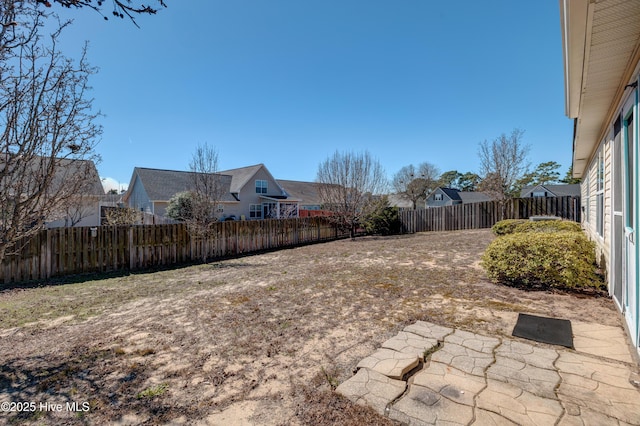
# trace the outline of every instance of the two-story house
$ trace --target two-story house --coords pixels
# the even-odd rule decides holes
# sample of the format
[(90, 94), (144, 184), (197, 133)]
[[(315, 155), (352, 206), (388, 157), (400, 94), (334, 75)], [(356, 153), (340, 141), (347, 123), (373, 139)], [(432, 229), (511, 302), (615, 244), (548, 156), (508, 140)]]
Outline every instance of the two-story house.
[[(298, 216), (299, 201), (288, 194), (263, 164), (221, 171), (214, 175), (223, 191), (215, 213), (219, 219), (260, 219), (294, 217)], [(166, 208), (171, 198), (178, 193), (193, 190), (194, 184), (194, 172), (156, 169), (136, 167), (133, 172), (128, 191), (122, 200), (131, 208), (161, 216), (165, 215)]]

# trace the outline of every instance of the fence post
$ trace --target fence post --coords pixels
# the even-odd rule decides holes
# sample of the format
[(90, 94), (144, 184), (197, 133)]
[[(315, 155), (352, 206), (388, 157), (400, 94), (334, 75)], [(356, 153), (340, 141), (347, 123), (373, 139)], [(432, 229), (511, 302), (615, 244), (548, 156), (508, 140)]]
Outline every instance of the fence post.
[(134, 251), (135, 252), (133, 245), (133, 226), (129, 226), (128, 229), (128, 242), (127, 246), (129, 254), (129, 269), (133, 270), (135, 267)]

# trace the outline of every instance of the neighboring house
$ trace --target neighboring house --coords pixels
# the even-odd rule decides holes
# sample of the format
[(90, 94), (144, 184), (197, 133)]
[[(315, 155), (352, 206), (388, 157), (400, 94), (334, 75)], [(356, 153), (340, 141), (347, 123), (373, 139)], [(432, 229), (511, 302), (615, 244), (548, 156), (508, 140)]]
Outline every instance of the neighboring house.
[[(218, 172), (215, 176), (220, 180), (220, 184), (224, 189), (224, 194), (220, 200), (216, 213), (219, 219), (255, 219), (289, 217), (298, 215), (298, 200), (290, 197), (286, 193), (263, 164)], [(193, 189), (193, 172), (144, 168), (135, 167), (128, 190), (123, 200), (129, 207), (133, 208), (160, 216), (164, 216), (169, 201), (175, 194)]]
[(299, 200), (288, 195), (286, 191), (282, 188), (263, 164), (223, 171), (219, 172), (232, 177), (231, 186), (231, 193), (240, 203), (235, 211), (229, 212), (237, 218), (258, 219), (297, 217)]
[(543, 185), (527, 186), (522, 188), (520, 195), (521, 198), (551, 197), (559, 197), (570, 196), (577, 197), (581, 196), (581, 188), (580, 184), (547, 184)]
[(640, 203), (640, 176), (638, 148), (638, 130), (640, 59), (640, 0), (564, 0), (560, 2), (565, 80), (565, 112), (568, 117), (574, 119), (573, 160), (574, 176), (582, 179), (583, 226), (590, 237), (596, 243), (599, 257), (604, 263), (610, 293), (622, 314), (633, 345), (640, 355), (640, 274), (638, 270), (640, 255), (638, 239)]
[(83, 176), (85, 183), (80, 187), (80, 191), (74, 195), (63, 211), (58, 213), (55, 218), (49, 218), (44, 225), (48, 228), (71, 226), (98, 226), (100, 223), (100, 206), (106, 196), (98, 173), (94, 163), (90, 160), (62, 160), (56, 173), (56, 178), (54, 184), (64, 185), (65, 179), (79, 173)]
[(388, 197), (389, 205), (393, 207), (397, 207), (404, 210), (413, 209), (413, 202), (401, 194), (389, 194)]
[(314, 211), (322, 210), (322, 202), (319, 195), (318, 188), (318, 183), (314, 182), (295, 181), (278, 179), (277, 182), (285, 191), (288, 196), (299, 201), (299, 210)]
[(480, 192), (461, 191), (451, 188), (438, 187), (430, 193), (426, 200), (426, 207), (429, 208), (460, 204), (466, 204), (486, 201), (490, 201), (491, 199), (487, 194)]
[[(193, 173), (188, 171), (180, 171), (135, 167), (128, 189), (122, 200), (124, 204), (133, 209), (159, 216), (164, 216), (166, 208), (171, 198), (178, 193), (188, 191), (193, 188)], [(237, 204), (238, 200), (233, 197), (230, 192), (231, 176), (215, 175), (219, 179), (219, 183), (224, 189), (224, 195), (220, 201), (222, 213), (224, 215), (224, 208)]]

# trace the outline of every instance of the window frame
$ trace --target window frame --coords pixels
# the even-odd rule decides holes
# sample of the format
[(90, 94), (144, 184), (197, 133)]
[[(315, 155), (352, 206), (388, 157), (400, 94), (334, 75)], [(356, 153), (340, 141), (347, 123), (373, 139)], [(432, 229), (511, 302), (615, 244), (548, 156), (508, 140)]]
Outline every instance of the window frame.
[(249, 207), (249, 217), (253, 219), (262, 219), (262, 204), (250, 204)]
[(257, 194), (267, 194), (268, 192), (268, 181), (266, 180), (260, 179), (256, 179), (255, 182), (255, 189)]

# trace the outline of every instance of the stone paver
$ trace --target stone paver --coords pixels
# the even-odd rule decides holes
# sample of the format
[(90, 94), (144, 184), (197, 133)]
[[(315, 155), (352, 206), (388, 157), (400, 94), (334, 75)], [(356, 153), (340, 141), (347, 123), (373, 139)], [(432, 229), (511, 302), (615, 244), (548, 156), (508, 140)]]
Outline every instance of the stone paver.
[(473, 420), (473, 407), (466, 405), (456, 403), (429, 389), (419, 386), (412, 386), (408, 394), (395, 404), (390, 410), (389, 417), (393, 419), (407, 424), (418, 425), (429, 425), (447, 422), (452, 425), (466, 425)]
[[(640, 390), (632, 385), (631, 381), (638, 378), (638, 366), (628, 361), (632, 359), (621, 330), (615, 327), (579, 323), (573, 327), (575, 350), (566, 348), (507, 338), (500, 339), (418, 321), (383, 343), (383, 347), (359, 363), (357, 374), (338, 387), (337, 391), (356, 402), (367, 404), (406, 425), (564, 425), (640, 425)], [(424, 367), (416, 369), (424, 359)], [(607, 341), (612, 351), (607, 352)], [(430, 354), (425, 361), (424, 354)]]
[(465, 331), (455, 330), (455, 332), (449, 335), (444, 338), (445, 343), (451, 343), (485, 354), (491, 355), (496, 347), (500, 344), (500, 339), (492, 337), (484, 336)]
[(630, 354), (627, 339), (622, 328), (609, 326), (599, 324), (585, 323), (576, 321), (572, 323), (572, 329), (574, 336), (574, 347), (578, 352), (600, 356), (629, 363), (633, 363), (633, 359)]
[(553, 364), (558, 357), (557, 351), (549, 349), (536, 347), (528, 344), (508, 340), (502, 343), (496, 352), (495, 362), (486, 370), (486, 378), (512, 384), (535, 395), (546, 398), (555, 398), (555, 389), (561, 379)]
[(557, 363), (562, 381), (558, 389), (558, 396), (564, 401), (572, 403), (582, 412), (586, 409), (600, 413), (612, 419), (631, 424), (640, 424), (640, 391), (629, 382), (629, 371), (621, 368), (619, 363), (610, 362), (575, 353), (566, 353), (562, 352)]
[(419, 357), (414, 354), (399, 352), (389, 349), (382, 348), (371, 355), (363, 359), (357, 366), (358, 369), (363, 368), (368, 368), (391, 378), (400, 380), (411, 370), (418, 366), (419, 362)]
[(417, 322), (406, 327), (404, 329), (405, 332), (410, 332), (419, 335), (423, 337), (434, 339), (441, 341), (448, 335), (454, 332), (454, 329), (433, 324), (428, 322), (422, 321), (417, 321)]
[(496, 349), (496, 356), (509, 358), (536, 367), (549, 370), (555, 369), (554, 364), (558, 357), (558, 351), (545, 347), (541, 347), (531, 344), (509, 339), (503, 339), (500, 346)]
[(438, 344), (438, 340), (433, 338), (427, 338), (413, 333), (402, 331), (395, 336), (382, 344), (382, 348), (390, 349), (399, 352), (416, 355), (422, 358), (424, 357), (425, 353), (432, 351)]
[(359, 370), (354, 377), (346, 381), (336, 388), (336, 392), (340, 393), (356, 403), (367, 405), (372, 407), (381, 414), (383, 414), (387, 405), (403, 394), (406, 388), (406, 382), (399, 380), (392, 379), (386, 376), (371, 370), (364, 368)]
[(432, 361), (447, 364), (464, 372), (475, 375), (483, 376), (487, 367), (494, 362), (494, 358), (493, 354), (477, 351), (464, 346), (445, 342), (442, 348), (433, 354), (431, 358)]
[(496, 413), (478, 408), (475, 411), (475, 419), (472, 425), (483, 426), (518, 426), (518, 424), (513, 422), (502, 416)]
[(421, 386), (428, 388), (457, 403), (472, 406), (474, 405), (474, 398), (486, 385), (486, 380), (482, 377), (472, 375), (451, 367), (443, 363), (431, 362), (428, 367), (416, 374), (413, 379), (413, 385)]
[(553, 425), (556, 421), (563, 413), (563, 409), (558, 400), (540, 397), (524, 390), (517, 386), (511, 384), (498, 381), (491, 379), (487, 379), (487, 386), (478, 396), (476, 401), (478, 408), (497, 413), (509, 420), (522, 426), (529, 425)]

